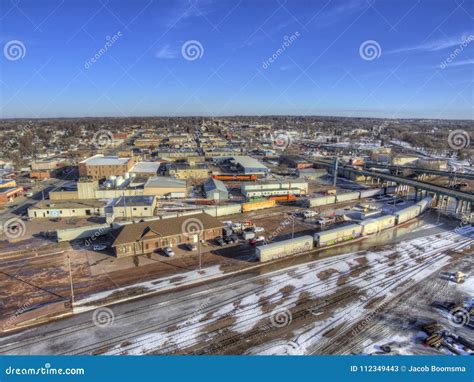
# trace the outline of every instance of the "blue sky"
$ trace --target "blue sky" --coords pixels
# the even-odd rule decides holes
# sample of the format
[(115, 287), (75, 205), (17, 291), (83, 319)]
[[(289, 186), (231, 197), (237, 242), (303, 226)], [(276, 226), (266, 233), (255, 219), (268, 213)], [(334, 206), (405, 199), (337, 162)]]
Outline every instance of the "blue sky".
[[(214, 0), (96, 0), (0, 0), (0, 41), (3, 53), (0, 57), (0, 117), (43, 117), (193, 115), (264, 115), (275, 114), (464, 119), (473, 119), (474, 43), (474, 2), (458, 0), (345, 0)], [(182, 49), (190, 44), (189, 52)]]

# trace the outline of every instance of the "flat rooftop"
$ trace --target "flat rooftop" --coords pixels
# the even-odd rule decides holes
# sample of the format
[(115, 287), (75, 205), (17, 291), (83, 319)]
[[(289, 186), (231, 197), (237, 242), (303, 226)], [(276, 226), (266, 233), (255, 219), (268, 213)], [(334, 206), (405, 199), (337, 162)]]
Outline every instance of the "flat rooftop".
[(44, 200), (40, 201), (30, 208), (37, 209), (71, 209), (78, 208), (76, 209), (85, 208), (99, 208), (104, 207), (108, 204), (106, 201), (90, 199), (78, 199), (76, 200), (53, 200), (55, 201), (48, 200)]
[(128, 207), (149, 206), (153, 205), (154, 200), (154, 196), (122, 196), (115, 201), (114, 206), (123, 207), (125, 206)]
[(154, 162), (137, 162), (132, 168), (130, 171), (132, 173), (152, 173), (156, 174), (160, 166), (160, 163)]
[(117, 156), (110, 156), (96, 155), (79, 162), (85, 164), (89, 166), (110, 165), (123, 165), (127, 163), (130, 159), (131, 158), (120, 158)]
[(154, 176), (149, 178), (144, 187), (147, 188), (154, 188), (152, 187), (161, 188), (179, 188), (186, 187), (188, 183), (184, 180), (179, 180), (172, 177), (164, 176)]

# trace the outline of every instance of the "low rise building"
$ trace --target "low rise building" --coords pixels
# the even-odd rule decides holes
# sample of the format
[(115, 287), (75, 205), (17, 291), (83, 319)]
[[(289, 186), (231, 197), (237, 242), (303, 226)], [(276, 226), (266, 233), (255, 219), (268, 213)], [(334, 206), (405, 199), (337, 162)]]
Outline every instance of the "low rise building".
[(216, 179), (210, 178), (204, 182), (203, 187), (206, 198), (209, 199), (218, 201), (219, 200), (226, 200), (229, 198), (229, 194), (227, 188), (223, 182)]
[[(223, 223), (207, 214), (204, 213), (195, 215), (156, 220), (124, 225), (118, 229), (112, 247), (117, 257), (123, 257), (148, 254), (159, 251), (165, 247), (174, 247), (188, 243), (196, 243), (200, 240), (204, 241), (213, 239), (218, 236), (222, 235)], [(197, 227), (200, 231), (194, 231)]]
[(93, 200), (82, 200), (79, 199), (75, 200), (43, 200), (28, 208), (28, 216), (31, 218), (55, 218), (76, 217), (99, 216), (105, 216), (105, 209), (107, 205), (107, 201)]
[(153, 176), (157, 175), (158, 170), (160, 166), (160, 162), (136, 162), (130, 171), (131, 174), (135, 174), (137, 176)]
[(188, 163), (167, 163), (165, 169), (165, 173), (166, 175), (175, 177), (177, 179), (204, 179), (208, 178), (209, 174), (209, 169), (207, 164), (199, 164), (191, 165)]
[(147, 217), (153, 217), (156, 206), (156, 198), (153, 196), (122, 196), (116, 200), (113, 204), (113, 214), (114, 218), (124, 218)]
[(186, 180), (180, 180), (172, 177), (160, 176), (155, 176), (148, 179), (144, 186), (144, 195), (153, 195), (159, 197), (182, 198), (187, 197), (187, 184)]
[(270, 170), (258, 160), (249, 156), (234, 156), (231, 161), (236, 165), (237, 169), (245, 174), (249, 174), (264, 175), (270, 172)]
[(111, 176), (122, 176), (130, 170), (134, 164), (133, 158), (122, 158), (115, 156), (106, 156), (99, 154), (86, 159), (79, 163), (79, 176), (88, 177), (98, 180), (105, 179)]
[(7, 203), (12, 201), (16, 198), (22, 196), (24, 192), (22, 187), (18, 187), (14, 186), (16, 187), (4, 187), (0, 188), (0, 203)]

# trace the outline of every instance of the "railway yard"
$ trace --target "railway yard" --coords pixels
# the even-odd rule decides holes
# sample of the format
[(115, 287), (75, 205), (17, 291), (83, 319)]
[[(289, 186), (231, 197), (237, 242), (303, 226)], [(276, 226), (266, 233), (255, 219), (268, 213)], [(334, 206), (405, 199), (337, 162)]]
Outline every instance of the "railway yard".
[[(461, 324), (452, 317), (440, 302), (458, 304), (471, 299), (474, 293), (471, 276), (461, 285), (443, 277), (450, 272), (462, 271), (468, 275), (473, 271), (472, 247), (474, 228), (467, 226), (452, 230), (452, 222), (437, 219), (433, 216), (426, 216), (403, 227), (395, 227), (391, 233), (384, 232), (369, 239), (340, 248), (334, 248), (245, 270), (227, 277), (188, 287), (110, 306), (95, 305), (104, 296), (96, 296), (86, 302), (87, 311), (1, 337), (0, 351), (5, 354), (336, 354), (374, 354), (378, 353), (403, 354), (472, 354), (472, 330), (461, 318)], [(428, 324), (442, 325), (445, 346), (433, 347), (426, 344), (428, 334), (424, 330)], [(224, 267), (203, 263), (203, 270), (210, 276), (220, 274)], [(149, 280), (142, 287), (151, 288), (164, 282), (171, 284), (184, 280), (167, 278), (154, 283)], [(191, 282), (198, 275), (187, 272), (183, 277)], [(68, 290), (66, 280), (62, 292)]]

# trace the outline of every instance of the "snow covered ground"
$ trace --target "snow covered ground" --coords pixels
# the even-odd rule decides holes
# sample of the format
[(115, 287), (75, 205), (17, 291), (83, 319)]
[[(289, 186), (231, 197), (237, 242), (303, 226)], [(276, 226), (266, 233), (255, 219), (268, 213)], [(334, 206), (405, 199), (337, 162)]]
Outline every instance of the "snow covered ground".
[[(357, 325), (370, 324), (371, 314), (385, 307), (392, 299), (452, 261), (451, 252), (463, 250), (474, 244), (474, 227), (465, 227), (457, 232), (443, 231), (432, 235), (430, 230), (397, 244), (387, 245), (377, 250), (360, 251), (297, 265), (273, 272), (209, 284), (197, 292), (185, 291), (173, 294), (173, 298), (154, 297), (86, 312), (8, 337), (0, 338), (0, 353), (11, 354), (156, 354), (183, 353), (212, 354), (230, 353), (235, 354), (289, 354), (334, 353), (338, 350), (331, 347), (334, 334), (353, 330), (354, 340), (366, 340), (358, 335)], [(170, 279), (160, 279), (142, 284), (150, 290), (170, 286)], [(195, 272), (190, 272), (180, 283), (188, 282), (202, 276)], [(92, 303), (109, 295), (101, 293), (86, 301)], [(381, 344), (369, 342), (362, 347), (370, 351)], [(219, 274), (219, 268), (208, 268), (205, 276)], [(98, 312), (109, 315), (107, 320), (97, 322)], [(462, 287), (472, 291), (472, 277)], [(399, 338), (404, 342), (411, 338)]]

